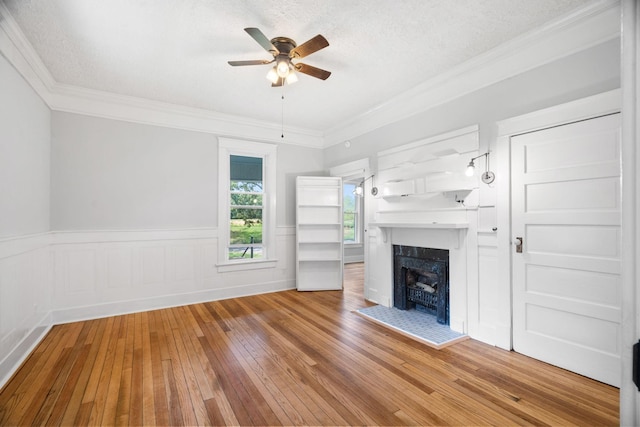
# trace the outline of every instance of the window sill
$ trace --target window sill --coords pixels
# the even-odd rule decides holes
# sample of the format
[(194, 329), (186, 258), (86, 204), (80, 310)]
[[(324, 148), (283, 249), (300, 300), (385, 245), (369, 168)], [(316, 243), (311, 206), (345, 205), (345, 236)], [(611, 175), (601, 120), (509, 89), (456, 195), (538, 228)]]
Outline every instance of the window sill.
[(271, 260), (248, 261), (229, 262), (216, 264), (217, 269), (219, 273), (227, 272), (240, 271), (253, 270), (271, 268), (275, 268), (278, 260), (270, 259)]

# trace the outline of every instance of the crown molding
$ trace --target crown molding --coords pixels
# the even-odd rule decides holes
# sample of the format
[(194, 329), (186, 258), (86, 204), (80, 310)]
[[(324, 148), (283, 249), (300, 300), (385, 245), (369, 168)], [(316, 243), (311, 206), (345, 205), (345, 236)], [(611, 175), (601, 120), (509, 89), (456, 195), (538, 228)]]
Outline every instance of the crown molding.
[(285, 127), (283, 139), (281, 126), (276, 123), (261, 121), (194, 108), (83, 88), (55, 83), (49, 93), (50, 101), (49, 105), (52, 110), (126, 121), (151, 125), (175, 128), (215, 134), (219, 136), (255, 140), (274, 143), (290, 144), (315, 148), (323, 148), (324, 140), (321, 132), (295, 127)]
[(134, 97), (121, 95), (63, 84), (56, 82), (2, 1), (0, 1), (0, 54), (6, 58), (43, 100), (51, 110), (126, 121), (144, 124), (203, 132), (224, 136), (256, 140), (275, 143), (291, 144), (323, 149), (324, 143), (322, 132), (298, 127), (286, 127), (283, 138), (280, 124), (250, 119), (216, 112)]
[(620, 33), (620, 4), (618, 0), (603, 0), (549, 23), (546, 25), (501, 45), (421, 84), (373, 108), (330, 129), (325, 132), (325, 147), (332, 146), (420, 113), (498, 82), (618, 37)]
[(52, 110), (153, 125), (210, 133), (223, 136), (320, 148), (325, 148), (362, 135), (379, 128), (412, 116), (508, 78), (620, 36), (620, 4), (618, 0), (602, 0), (517, 38), (429, 80), (383, 103), (324, 132), (301, 128), (289, 127), (285, 129), (285, 138), (281, 138), (281, 128), (278, 124), (176, 105), (88, 89), (57, 83), (39, 58), (2, 1), (0, 1), (0, 52), (16, 69)]
[(0, 0), (0, 55), (6, 58), (9, 62), (36, 92), (48, 106), (50, 101), (50, 91), (55, 81), (49, 72), (33, 49), (16, 22), (10, 14), (3, 1)]

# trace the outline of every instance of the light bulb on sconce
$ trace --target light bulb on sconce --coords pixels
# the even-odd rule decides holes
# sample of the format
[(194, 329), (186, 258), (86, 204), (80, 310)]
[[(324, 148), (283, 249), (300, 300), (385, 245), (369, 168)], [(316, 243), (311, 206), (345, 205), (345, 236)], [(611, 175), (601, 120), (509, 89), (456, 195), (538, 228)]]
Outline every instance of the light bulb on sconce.
[(491, 184), (495, 179), (495, 174), (489, 170), (489, 151), (479, 156), (472, 158), (467, 166), (466, 170), (465, 175), (470, 177), (474, 175), (475, 171), (475, 166), (474, 161), (479, 158), (485, 157), (485, 172), (482, 173), (481, 178), (482, 182), (486, 184)]
[(474, 175), (475, 171), (475, 166), (473, 160), (471, 160), (468, 165), (466, 170), (465, 175), (470, 177)]
[[(364, 194), (364, 184), (367, 180), (371, 179), (376, 175), (372, 175), (364, 179), (358, 184), (354, 190), (354, 194), (359, 197), (362, 197)], [(370, 191), (372, 196), (376, 196), (378, 193), (378, 189), (372, 181), (372, 185), (373, 185)]]

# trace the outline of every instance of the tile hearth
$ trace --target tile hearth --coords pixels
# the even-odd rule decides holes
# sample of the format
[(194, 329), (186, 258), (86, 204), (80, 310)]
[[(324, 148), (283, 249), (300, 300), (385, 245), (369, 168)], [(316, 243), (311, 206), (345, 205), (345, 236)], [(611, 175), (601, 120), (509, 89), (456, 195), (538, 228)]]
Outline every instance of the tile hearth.
[(401, 310), (377, 305), (357, 310), (356, 313), (367, 319), (382, 325), (424, 343), (429, 346), (439, 349), (468, 338), (468, 336), (452, 330), (446, 325), (439, 324), (435, 316), (415, 310)]

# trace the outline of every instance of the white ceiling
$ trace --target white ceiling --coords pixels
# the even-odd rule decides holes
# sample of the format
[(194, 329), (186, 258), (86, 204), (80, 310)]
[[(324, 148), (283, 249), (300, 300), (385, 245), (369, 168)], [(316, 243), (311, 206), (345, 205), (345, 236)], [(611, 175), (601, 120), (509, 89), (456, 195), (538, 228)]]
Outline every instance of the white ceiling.
[[(60, 84), (175, 104), (280, 124), (284, 105), (284, 120), (287, 124), (315, 131), (323, 132), (372, 109), (427, 80), (536, 28), (594, 2), (594, 0), (214, 0), (2, 0), (55, 81)], [(281, 99), (283, 89), (271, 87), (265, 76), (270, 66), (230, 67), (227, 60), (270, 59), (270, 55), (242, 30), (246, 27), (259, 27), (268, 38), (286, 35), (300, 44), (319, 33), (325, 36), (331, 45), (299, 61), (331, 71), (332, 75), (325, 82), (302, 74), (298, 83), (284, 87), (284, 104)]]

